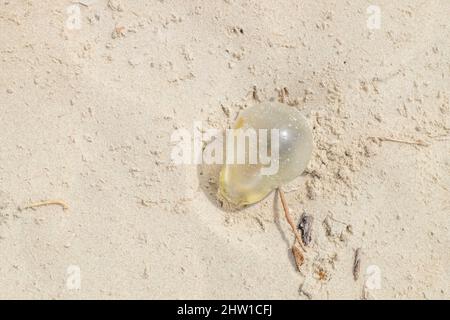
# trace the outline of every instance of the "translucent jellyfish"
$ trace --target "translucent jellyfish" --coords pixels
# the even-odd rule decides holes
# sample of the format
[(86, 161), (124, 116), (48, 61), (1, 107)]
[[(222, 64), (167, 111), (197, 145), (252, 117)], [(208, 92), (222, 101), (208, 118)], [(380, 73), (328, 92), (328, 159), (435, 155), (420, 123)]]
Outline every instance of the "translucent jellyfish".
[[(255, 203), (263, 199), (275, 189), (289, 182), (300, 175), (305, 169), (311, 157), (313, 146), (312, 133), (304, 116), (295, 108), (276, 102), (267, 102), (244, 110), (237, 119), (233, 127), (235, 135), (245, 132), (256, 132), (257, 138), (256, 151), (258, 158), (256, 162), (250, 162), (251, 153), (255, 151), (251, 146), (251, 134), (246, 137), (244, 145), (245, 162), (238, 163), (229, 161), (223, 166), (220, 175), (219, 194), (230, 203), (238, 207)], [(227, 153), (231, 152), (234, 156), (239, 152), (238, 148), (243, 146), (237, 143), (230, 149), (227, 139)], [(267, 155), (264, 163), (262, 156)], [(266, 158), (271, 159), (268, 163)]]

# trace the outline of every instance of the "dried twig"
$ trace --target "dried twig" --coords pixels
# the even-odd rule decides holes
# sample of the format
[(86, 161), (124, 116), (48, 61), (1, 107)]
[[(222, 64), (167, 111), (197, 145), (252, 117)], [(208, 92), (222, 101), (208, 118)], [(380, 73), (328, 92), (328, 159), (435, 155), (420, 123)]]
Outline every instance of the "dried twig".
[(46, 201), (36, 202), (31, 204), (23, 208), (26, 209), (33, 209), (39, 207), (54, 205), (58, 205), (62, 207), (64, 211), (68, 210), (69, 208), (69, 207), (64, 201), (60, 200), (44, 200)]
[(355, 250), (355, 252), (353, 266), (353, 276), (355, 281), (357, 281), (359, 278), (360, 271), (361, 265), (361, 248), (359, 248)]
[(301, 248), (305, 251), (306, 251), (301, 237), (299, 233), (296, 228), (291, 216), (290, 215), (288, 206), (285, 198), (284, 193), (281, 189), (282, 188), (278, 188), (278, 190), (280, 198), (285, 214), (286, 219), (290, 225)]
[(251, 92), (252, 96), (253, 99), (258, 102), (261, 102), (261, 98), (260, 100), (258, 93), (258, 90), (256, 86), (257, 85), (254, 85)]
[(404, 140), (392, 138), (384, 137), (369, 137), (372, 139), (378, 139), (378, 140), (383, 142), (384, 141), (400, 143), (413, 145), (426, 146), (424, 147), (429, 146), (429, 143), (424, 142), (424, 141), (419, 139), (414, 141)]

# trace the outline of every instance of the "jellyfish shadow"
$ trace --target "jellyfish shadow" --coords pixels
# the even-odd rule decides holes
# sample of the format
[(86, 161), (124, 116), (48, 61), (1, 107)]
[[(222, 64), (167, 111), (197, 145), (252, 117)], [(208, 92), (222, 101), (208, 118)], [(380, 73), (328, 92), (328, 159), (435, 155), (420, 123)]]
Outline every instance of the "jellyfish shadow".
[[(203, 164), (197, 166), (197, 172), (199, 184), (199, 188), (203, 191), (209, 201), (217, 208), (226, 213), (243, 213), (244, 209), (257, 205), (258, 204), (254, 204), (242, 207), (236, 207), (229, 204), (218, 195), (219, 181), (220, 171), (222, 167), (221, 165), (209, 165)], [(281, 212), (278, 190), (277, 189), (267, 195), (264, 199), (273, 195), (273, 204), (272, 208), (275, 225), (281, 237), (287, 248), (286, 252), (291, 264), (296, 270), (297, 266), (291, 250), (294, 241), (288, 239), (288, 236), (282, 226), (282, 221), (285, 220)]]
[(197, 166), (197, 172), (199, 187), (203, 192), (206, 196), (209, 201), (215, 206), (222, 211), (228, 213), (240, 213), (245, 209), (254, 205), (238, 207), (231, 204), (221, 197), (219, 193), (220, 173), (222, 165), (212, 164), (202, 164)]
[(199, 187), (203, 192), (209, 201), (216, 207), (225, 212), (231, 212), (239, 210), (228, 205), (218, 196), (219, 182), (219, 178), (221, 167), (221, 165), (212, 164), (201, 164), (197, 166), (197, 172)]

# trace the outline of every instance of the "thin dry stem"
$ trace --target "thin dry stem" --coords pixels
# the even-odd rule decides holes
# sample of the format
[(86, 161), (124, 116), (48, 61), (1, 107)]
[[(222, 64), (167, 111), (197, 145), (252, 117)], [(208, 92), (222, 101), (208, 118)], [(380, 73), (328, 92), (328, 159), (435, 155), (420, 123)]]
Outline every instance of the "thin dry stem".
[(301, 236), (297, 230), (297, 229), (290, 214), (288, 206), (285, 198), (284, 193), (281, 188), (278, 188), (278, 190), (280, 198), (285, 214), (286, 219), (291, 227), (294, 234), (297, 240), (297, 241), (303, 250), (306, 251), (305, 247), (302, 240)]
[(54, 205), (58, 205), (62, 207), (64, 211), (68, 210), (69, 208), (69, 207), (64, 201), (60, 200), (44, 200), (46, 201), (36, 202), (31, 204), (23, 208), (26, 209), (33, 209), (39, 207)]
[(429, 146), (429, 144), (421, 140), (419, 140), (411, 141), (398, 139), (385, 137), (370, 137), (376, 139), (377, 139), (381, 141), (386, 141), (400, 143), (413, 145), (426, 146), (424, 147)]

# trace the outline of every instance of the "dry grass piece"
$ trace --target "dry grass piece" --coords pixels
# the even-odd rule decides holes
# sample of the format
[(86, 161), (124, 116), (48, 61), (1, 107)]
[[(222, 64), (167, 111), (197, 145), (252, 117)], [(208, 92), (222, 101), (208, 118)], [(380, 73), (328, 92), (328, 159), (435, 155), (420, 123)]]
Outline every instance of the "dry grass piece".
[(299, 244), (301, 248), (305, 251), (306, 251), (305, 247), (304, 246), (302, 238), (297, 230), (297, 229), (290, 214), (284, 194), (284, 192), (280, 189), (282, 188), (278, 188), (278, 191), (281, 201), (285, 214), (286, 219), (290, 225)]
[(62, 207), (64, 211), (68, 210), (69, 208), (69, 207), (64, 201), (60, 200), (44, 200), (46, 201), (36, 202), (31, 204), (23, 208), (26, 209), (32, 209), (40, 207), (54, 205), (58, 205)]
[(429, 144), (419, 139), (420, 140), (411, 141), (398, 139), (385, 137), (369, 137), (372, 139), (377, 139), (382, 142), (386, 141), (391, 142), (401, 143), (406, 144), (423, 146), (425, 147), (429, 146)]
[(356, 281), (360, 278), (359, 277), (361, 266), (361, 248), (357, 248), (359, 249), (356, 249), (354, 257), (353, 270), (353, 276), (355, 281)]

